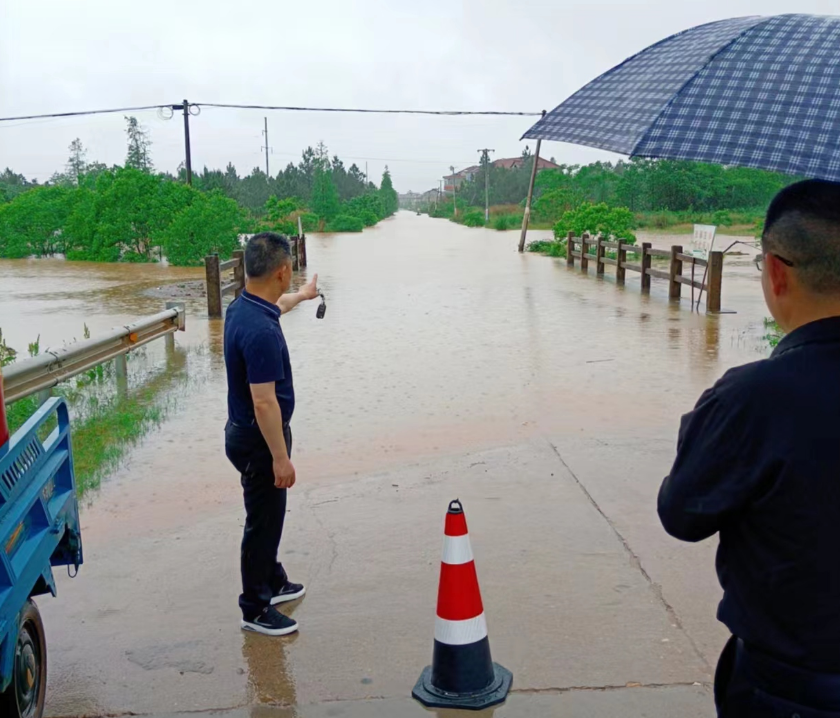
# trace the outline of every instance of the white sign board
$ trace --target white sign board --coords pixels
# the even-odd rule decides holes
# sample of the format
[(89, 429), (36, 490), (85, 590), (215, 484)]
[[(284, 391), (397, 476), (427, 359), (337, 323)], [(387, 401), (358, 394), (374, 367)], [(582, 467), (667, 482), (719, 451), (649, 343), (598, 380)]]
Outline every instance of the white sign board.
[(716, 234), (716, 226), (712, 225), (704, 225), (694, 224), (693, 238), (691, 245), (691, 253), (697, 257), (708, 260), (710, 254), (714, 245)]

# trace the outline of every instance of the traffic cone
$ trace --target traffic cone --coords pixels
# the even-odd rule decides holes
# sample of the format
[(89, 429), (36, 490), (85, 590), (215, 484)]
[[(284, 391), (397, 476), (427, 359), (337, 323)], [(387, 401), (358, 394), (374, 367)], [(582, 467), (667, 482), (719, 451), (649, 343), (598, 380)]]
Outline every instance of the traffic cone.
[(432, 665), (425, 668), (412, 692), (413, 697), (428, 707), (479, 710), (504, 702), (511, 686), (513, 676), (508, 670), (492, 661), (484, 612), (463, 507), (458, 499), (450, 503), (446, 517), (444, 543), (440, 578)]

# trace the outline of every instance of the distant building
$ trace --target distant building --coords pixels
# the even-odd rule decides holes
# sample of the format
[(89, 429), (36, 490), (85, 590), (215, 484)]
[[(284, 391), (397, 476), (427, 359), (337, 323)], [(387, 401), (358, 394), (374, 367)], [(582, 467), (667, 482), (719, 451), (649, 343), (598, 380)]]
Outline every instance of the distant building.
[(422, 201), (422, 194), (410, 191), (406, 193), (398, 195), (399, 203), (399, 207), (402, 209), (416, 209)]
[[(479, 170), (481, 166), (475, 165), (459, 171), (454, 174), (443, 177), (445, 185), (444, 189), (447, 193), (456, 190), (465, 181), (472, 181)], [(492, 162), (492, 166), (507, 169), (514, 169), (523, 165), (524, 159), (520, 156), (512, 158), (501, 158)], [(547, 169), (560, 169), (559, 165), (541, 157), (538, 161), (538, 172)]]

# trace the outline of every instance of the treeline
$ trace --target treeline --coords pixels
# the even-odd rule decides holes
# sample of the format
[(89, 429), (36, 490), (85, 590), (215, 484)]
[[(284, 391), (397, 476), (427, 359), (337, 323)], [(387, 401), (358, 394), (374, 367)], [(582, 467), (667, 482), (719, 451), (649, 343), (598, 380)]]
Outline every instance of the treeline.
[(125, 165), (109, 167), (97, 162), (88, 162), (81, 140), (73, 140), (65, 170), (42, 185), (8, 169), (0, 175), (0, 258), (63, 255), (72, 260), (150, 262), (164, 258), (175, 265), (197, 265), (212, 251), (226, 256), (238, 246), (240, 235), (269, 229), (296, 235), (299, 219), (305, 231), (357, 232), (395, 213), (399, 201), (386, 166), (380, 188), (369, 182), (354, 164), (347, 170), (337, 156), (330, 159), (323, 143), (305, 151), (298, 166), (291, 164), (276, 177), (268, 177), (257, 168), (241, 179), (232, 163), (224, 171), (207, 169), (194, 175), (192, 187), (186, 184), (183, 167), (176, 176), (154, 172), (148, 135), (135, 118), (126, 118), (128, 143)]
[[(633, 159), (614, 163), (599, 162), (588, 165), (561, 165), (559, 169), (539, 171), (536, 179), (533, 212), (535, 221), (554, 222), (564, 213), (584, 203), (605, 204), (612, 207), (625, 207), (637, 214), (662, 212), (709, 213), (725, 210), (764, 209), (776, 192), (797, 179), (787, 175), (749, 168), (731, 167), (688, 161)], [(462, 183), (455, 194), (466, 207), (484, 207), (485, 179), (489, 179), (489, 205), (524, 205), (533, 159), (526, 147), (521, 165), (512, 169), (492, 166), (484, 157), (472, 180)]]

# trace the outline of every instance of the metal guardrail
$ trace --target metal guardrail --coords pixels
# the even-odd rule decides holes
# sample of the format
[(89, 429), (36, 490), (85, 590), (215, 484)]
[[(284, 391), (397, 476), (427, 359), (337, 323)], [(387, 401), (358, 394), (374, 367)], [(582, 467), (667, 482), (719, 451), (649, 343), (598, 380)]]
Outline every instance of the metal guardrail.
[(171, 335), (176, 331), (185, 329), (185, 306), (180, 303), (167, 303), (167, 310), (124, 326), (114, 328), (100, 336), (74, 343), (56, 350), (48, 350), (42, 354), (7, 366), (3, 371), (4, 401), (9, 404), (41, 391), (47, 390), (98, 365), (113, 359), (122, 359), (117, 368), (118, 375), (125, 373), (125, 355), (137, 348), (163, 336)]

